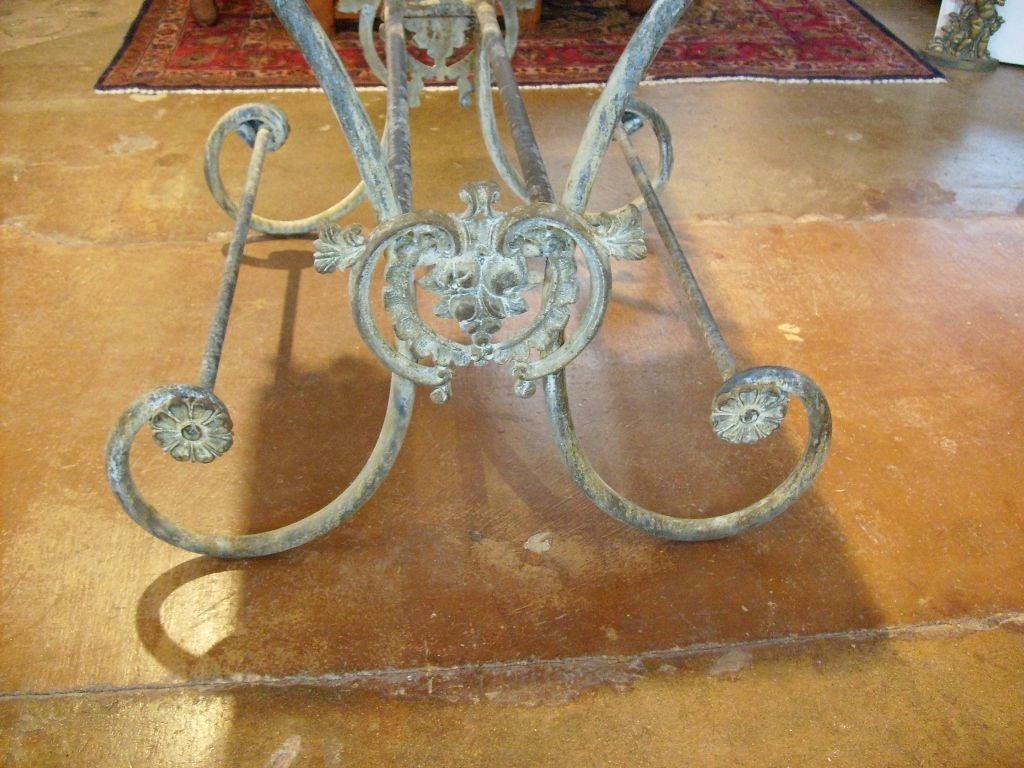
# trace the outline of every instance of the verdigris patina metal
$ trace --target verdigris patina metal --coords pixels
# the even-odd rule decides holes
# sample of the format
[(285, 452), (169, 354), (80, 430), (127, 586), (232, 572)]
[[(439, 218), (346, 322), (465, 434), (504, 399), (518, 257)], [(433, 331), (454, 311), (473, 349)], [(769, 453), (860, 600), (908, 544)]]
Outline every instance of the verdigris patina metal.
[(1005, 0), (965, 0), (956, 12), (949, 14), (946, 23), (922, 52), (928, 59), (941, 66), (973, 71), (990, 71), (995, 69), (999, 62), (990, 56), (988, 46), (991, 37), (1005, 22), (998, 12), (998, 6), (1005, 5)]
[[(358, 11), (363, 47), (372, 68), (388, 87), (386, 127), (379, 140), (335, 49), (302, 0), (268, 0), (310, 63), (352, 149), (362, 181), (344, 200), (313, 216), (287, 222), (255, 216), (253, 208), (264, 157), (283, 143), (289, 130), (285, 116), (270, 104), (245, 105), (228, 113), (214, 128), (207, 145), (206, 175), (213, 197), (236, 220), (219, 298), (197, 384), (166, 385), (140, 398), (122, 415), (107, 445), (107, 472), (113, 491), (130, 516), (152, 534), (183, 549), (222, 557), (248, 557), (284, 551), (324, 534), (356, 511), (378, 487), (392, 467), (409, 425), (417, 384), (428, 386), (435, 404), (450, 400), (455, 370), (472, 365), (509, 365), (517, 395), (530, 397), (541, 381), (557, 446), (573, 480), (598, 507), (623, 522), (663, 538), (691, 541), (727, 537), (769, 520), (787, 508), (817, 477), (828, 451), (832, 428), (827, 400), (814, 382), (799, 372), (776, 366), (739, 371), (657, 196), (671, 174), (673, 157), (669, 128), (656, 110), (632, 97), (648, 66), (689, 0), (657, 0), (638, 27), (592, 111), (560, 198), (556, 198), (510, 63), (516, 37), (515, 2), (503, 3), (504, 33), (491, 0), (383, 0), (383, 61), (376, 50), (372, 34), (382, 1), (343, 0), (343, 10)], [(296, 523), (263, 533), (240, 535), (203, 534), (181, 528), (145, 501), (131, 477), (128, 455), (137, 432), (149, 423), (158, 444), (175, 460), (208, 463), (233, 444), (232, 419), (214, 387), (244, 244), (249, 228), (273, 234), (320, 233), (314, 245), (313, 264), (322, 274), (348, 270), (354, 320), (365, 342), (392, 372), (389, 405), (378, 441), (361, 473), (336, 500)], [(794, 395), (808, 411), (808, 446), (789, 476), (771, 493), (744, 509), (708, 518), (681, 518), (644, 509), (615, 492), (591, 467), (573, 425), (564, 370), (598, 333), (608, 305), (614, 260), (643, 258), (647, 252), (640, 220), (645, 209), (652, 217), (724, 381), (712, 402), (711, 427), (721, 439), (745, 445), (762, 440), (778, 430)], [(490, 182), (467, 183), (460, 194), (467, 207), (460, 214), (415, 210), (412, 197), (409, 113), (425, 80), (455, 79), (466, 105), (476, 93), (482, 132), (496, 171), (524, 204), (500, 211), (498, 186)], [(641, 193), (636, 200), (614, 211), (589, 212), (585, 209), (600, 165), (613, 139), (620, 145)], [(219, 160), (223, 141), (235, 132), (254, 148), (241, 201), (232, 201), (220, 178)], [(660, 169), (652, 182), (629, 136), (648, 126), (658, 141)], [(370, 232), (336, 223), (364, 199), (374, 207), (379, 224)], [(491, 86), (498, 90), (514, 147), (516, 164), (505, 153), (497, 129)], [(382, 329), (374, 314), (371, 287), (377, 266), (383, 267), (383, 304), (391, 327)], [(589, 290), (576, 327), (567, 334), (571, 307), (578, 301), (577, 271), (581, 264), (587, 267)], [(433, 318), (421, 317), (418, 291), (433, 295)], [(409, 35), (432, 63), (408, 54)]]

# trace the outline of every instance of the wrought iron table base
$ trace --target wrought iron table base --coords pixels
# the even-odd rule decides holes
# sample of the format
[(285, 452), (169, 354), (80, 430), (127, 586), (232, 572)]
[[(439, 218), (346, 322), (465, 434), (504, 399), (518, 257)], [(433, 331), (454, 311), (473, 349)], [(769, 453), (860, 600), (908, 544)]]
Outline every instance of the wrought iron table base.
[[(431, 400), (442, 404), (453, 396), (453, 378), (460, 367), (496, 363), (510, 366), (518, 396), (530, 397), (541, 380), (557, 447), (575, 483), (600, 508), (618, 520), (662, 538), (691, 541), (725, 538), (772, 519), (786, 509), (817, 477), (828, 451), (832, 431), (828, 404), (820, 389), (807, 376), (782, 366), (738, 370), (657, 196), (672, 171), (670, 130), (655, 110), (632, 96), (648, 65), (689, 0), (657, 0), (640, 24), (593, 109), (561, 199), (557, 202), (510, 65), (516, 34), (514, 4), (505, 7), (506, 31), (501, 32), (491, 0), (384, 0), (384, 61), (373, 47), (373, 20), (380, 2), (361, 5), (361, 34), (367, 59), (388, 87), (385, 135), (380, 142), (340, 60), (303, 0), (268, 0), (312, 65), (352, 149), (363, 182), (344, 199), (321, 213), (300, 220), (278, 221), (254, 215), (254, 204), (264, 159), (286, 141), (289, 124), (272, 104), (250, 104), (231, 110), (215, 127), (207, 144), (206, 175), (213, 197), (235, 220), (214, 318), (196, 383), (161, 386), (133, 403), (117, 423), (107, 446), (107, 474), (115, 495), (131, 517), (154, 536), (186, 550), (226, 558), (268, 555), (301, 545), (333, 529), (367, 501), (392, 468), (409, 425), (417, 384), (431, 387)], [(313, 261), (318, 272), (350, 271), (350, 293), (355, 322), (364, 340), (392, 373), (389, 402), (381, 433), (365, 465), (353, 482), (332, 502), (296, 523), (262, 533), (238, 535), (203, 534), (180, 527), (143, 499), (130, 472), (129, 452), (137, 434), (148, 423), (159, 445), (176, 460), (210, 462), (232, 447), (231, 417), (214, 388), (244, 245), (250, 228), (282, 236), (320, 230)], [(777, 431), (794, 395), (808, 412), (808, 445), (789, 476), (767, 496), (740, 510), (708, 518), (679, 518), (644, 509), (613, 490), (591, 467), (573, 426), (564, 369), (596, 336), (609, 302), (613, 260), (644, 258), (646, 250), (640, 216), (644, 209), (651, 215), (724, 382), (712, 402), (711, 424), (718, 437), (734, 443), (754, 443)], [(497, 172), (525, 204), (505, 213), (495, 209), (499, 188), (489, 181), (465, 186), (461, 194), (468, 208), (459, 215), (413, 210), (408, 115), (425, 76), (458, 79), (464, 105), (474, 94), (473, 74), (483, 136)], [(614, 212), (587, 213), (586, 205), (600, 165), (613, 139), (621, 148), (642, 195)], [(253, 147), (245, 187), (238, 204), (224, 190), (219, 165), (222, 142), (234, 131)], [(652, 182), (629, 137), (649, 125), (659, 141), (660, 169)], [(379, 224), (371, 233), (332, 224), (366, 199), (374, 206)], [(417, 288), (436, 294), (435, 316), (460, 328), (459, 339), (438, 331), (418, 314)], [(507, 158), (497, 133), (491, 83), (497, 86), (509, 124), (519, 169)], [(588, 267), (589, 297), (577, 327), (567, 335), (570, 308), (578, 299), (576, 276), (580, 256)], [(383, 261), (384, 307), (391, 319), (390, 333), (379, 327), (372, 310), (371, 278)], [(406, 52), (408, 33), (433, 56), (434, 70)], [(451, 59), (475, 21), (477, 45), (458, 62)], [(531, 318), (523, 292), (540, 290), (539, 306)], [(509, 318), (528, 315), (507, 339), (499, 336)]]

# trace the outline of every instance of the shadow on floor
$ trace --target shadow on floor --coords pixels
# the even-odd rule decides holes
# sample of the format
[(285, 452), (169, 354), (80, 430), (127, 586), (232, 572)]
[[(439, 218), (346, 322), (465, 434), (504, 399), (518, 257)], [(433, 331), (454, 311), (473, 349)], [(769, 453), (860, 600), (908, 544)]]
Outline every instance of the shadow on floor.
[[(599, 512), (573, 486), (555, 455), (540, 397), (524, 402), (513, 397), (507, 370), (461, 370), (453, 402), (440, 408), (422, 396), (401, 457), (377, 495), (349, 521), (321, 539), (279, 556), (233, 564), (200, 557), (164, 573), (139, 598), (136, 627), (146, 648), (168, 669), (188, 681), (250, 676), (332, 675), (363, 670), (457, 667), (500, 662), (616, 655), (872, 626), (882, 621), (845, 555), (843, 536), (813, 489), (779, 519), (730, 540), (698, 544), (666, 543), (627, 528)], [(650, 289), (659, 266), (624, 273), (623, 295), (610, 312), (603, 334), (632, 342), (628, 353), (597, 342), (570, 370), (577, 424), (594, 462), (613, 486), (652, 508), (689, 515), (714, 514), (749, 504), (784, 478), (799, 454), (797, 433), (743, 449), (715, 441), (706, 423), (716, 375), (690, 327), (659, 307), (671, 300), (631, 301), (628, 293)], [(314, 372), (298, 370), (290, 359), (301, 281), (310, 260), (306, 251), (275, 252), (264, 265), (286, 271), (286, 294), (273, 382), (260, 396), (258, 423), (250, 428), (257, 447), (243, 527), (254, 532), (289, 522), (327, 503), (360, 468), (378, 434), (388, 373), (368, 358), (342, 359)], [(239, 580), (233, 595), (232, 630), (202, 653), (190, 652), (166, 632), (160, 609), (175, 589), (213, 574), (233, 572)]]

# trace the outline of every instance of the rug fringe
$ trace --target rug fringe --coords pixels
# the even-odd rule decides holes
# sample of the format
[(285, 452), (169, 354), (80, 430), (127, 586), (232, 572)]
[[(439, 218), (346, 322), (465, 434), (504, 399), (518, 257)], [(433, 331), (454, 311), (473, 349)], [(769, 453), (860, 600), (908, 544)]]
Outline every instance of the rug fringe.
[[(731, 82), (750, 82), (783, 85), (875, 85), (898, 84), (941, 84), (949, 82), (942, 76), (930, 77), (822, 78), (791, 78), (743, 75), (712, 76), (669, 78), (642, 81), (641, 86), (700, 84)], [(319, 87), (297, 86), (222, 88), (152, 88), (128, 86), (112, 88), (93, 88), (96, 95), (141, 95), (158, 96), (171, 94), (185, 95), (280, 93), (319, 93), (323, 91)], [(569, 83), (565, 84), (520, 84), (520, 90), (574, 89), (579, 90), (602, 90), (604, 83)], [(425, 85), (427, 91), (457, 91), (456, 85)], [(357, 86), (357, 92), (386, 92), (385, 85), (371, 86)]]

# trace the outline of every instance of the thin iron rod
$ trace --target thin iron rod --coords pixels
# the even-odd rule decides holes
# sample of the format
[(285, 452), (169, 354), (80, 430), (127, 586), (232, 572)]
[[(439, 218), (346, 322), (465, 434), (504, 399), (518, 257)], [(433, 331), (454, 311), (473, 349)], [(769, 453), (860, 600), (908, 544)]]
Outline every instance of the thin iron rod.
[(239, 273), (241, 260), (253, 211), (255, 199), (271, 134), (267, 127), (261, 126), (255, 135), (243, 193), (222, 274), (220, 290), (214, 315), (200, 367), (199, 386), (211, 392), (215, 385), (232, 304)]
[(736, 362), (723, 336), (673, 230), (641, 160), (627, 133), (620, 124), (615, 130), (614, 136), (623, 152), (642, 194), (660, 236), (672, 258), (670, 262), (682, 284), (708, 347), (724, 381), (736, 374)]
[(403, 19), (403, 0), (385, 0), (384, 29), (386, 64), (388, 77), (387, 100), (388, 127), (386, 141), (387, 166), (399, 205), (404, 213), (412, 209), (411, 155), (410, 138), (408, 86), (406, 67), (406, 40)]
[(486, 55), (477, 55), (477, 102), (482, 135), (493, 165), (501, 177), (517, 196), (524, 200), (528, 200), (528, 191), (520, 174), (512, 165), (506, 153), (498, 131), (494, 106), (490, 87), (491, 79), (490, 65)]
[[(490, 61), (510, 128), (518, 160), (526, 185), (528, 197), (532, 202), (554, 202), (554, 194), (509, 58), (493, 5), (489, 0), (476, 0), (474, 8), (480, 28), (482, 55), (486, 55)], [(490, 82), (477, 84), (479, 88), (490, 88)]]

